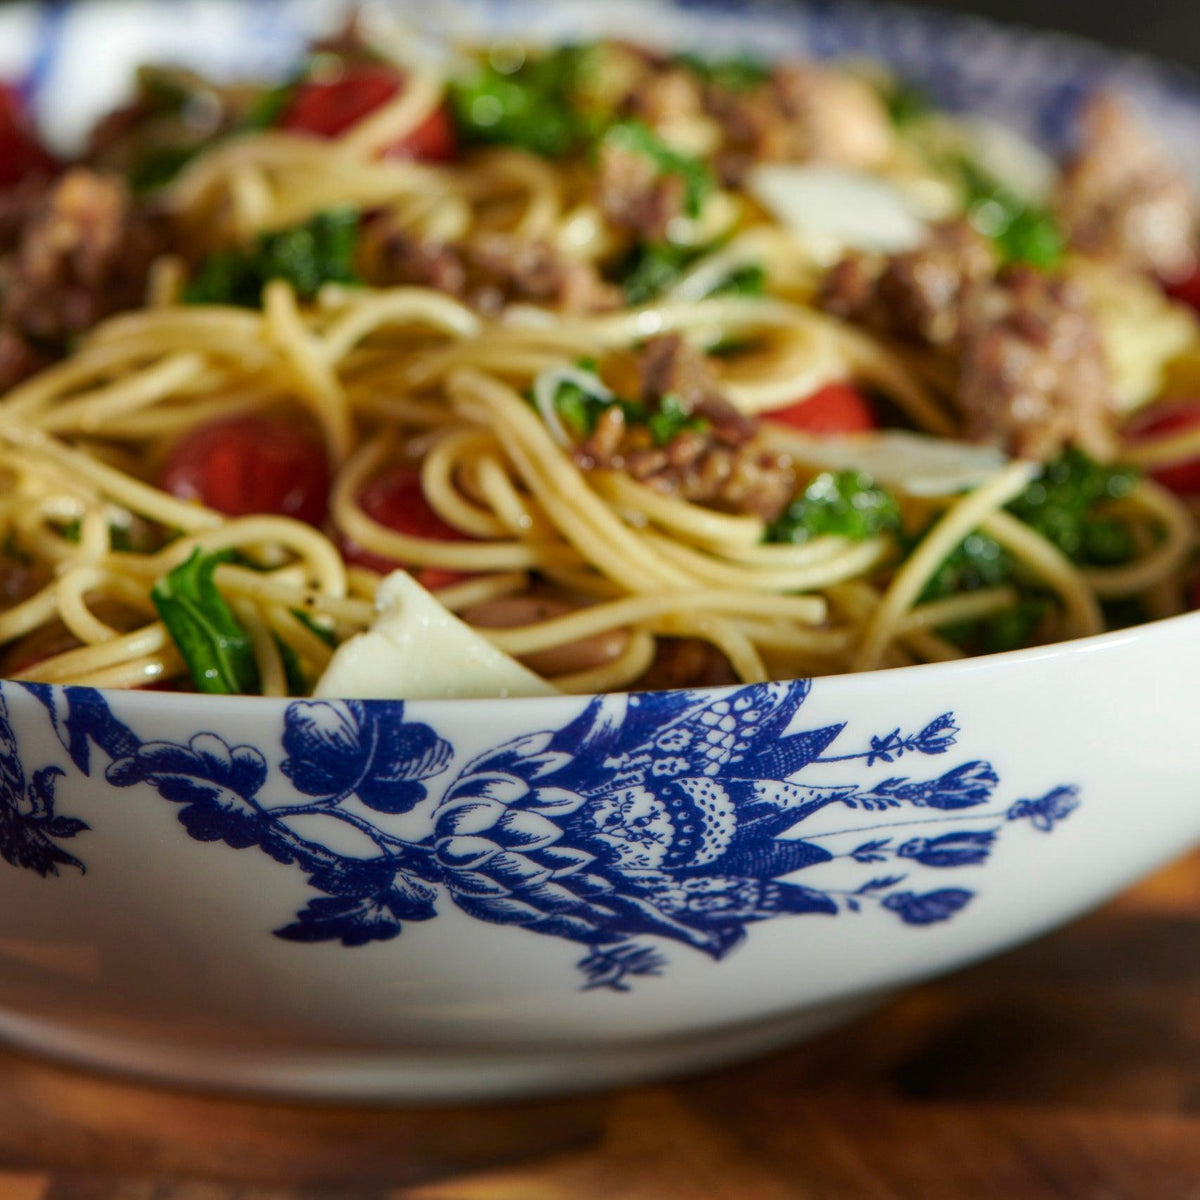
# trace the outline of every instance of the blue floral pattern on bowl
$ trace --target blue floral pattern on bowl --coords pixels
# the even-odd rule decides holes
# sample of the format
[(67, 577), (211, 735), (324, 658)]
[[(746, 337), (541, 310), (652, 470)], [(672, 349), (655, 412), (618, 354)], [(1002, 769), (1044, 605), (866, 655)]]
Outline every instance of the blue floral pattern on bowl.
[[(285, 940), (358, 945), (397, 938), (407, 921), (431, 921), (446, 902), (476, 919), (575, 942), (587, 951), (578, 963), (586, 987), (628, 988), (630, 977), (662, 973), (664, 942), (676, 942), (720, 960), (742, 941), (751, 923), (783, 917), (847, 915), (875, 905), (913, 928), (949, 921), (973, 900), (974, 888), (930, 883), (930, 877), (983, 869), (1002, 831), (1018, 823), (1048, 834), (1080, 803), (1075, 787), (1058, 786), (1039, 798), (997, 802), (1000, 779), (989, 761), (969, 760), (915, 776), (892, 769), (899, 760), (948, 757), (961, 733), (953, 713), (938, 714), (915, 731), (874, 734), (862, 749), (847, 749), (845, 723), (791, 729), (813, 685), (800, 681), (727, 690), (598, 697), (560, 728), (517, 737), (460, 763), (455, 747), (429, 724), (408, 719), (404, 702), (297, 700), (282, 710), (281, 755), (204, 732), (183, 743), (143, 740), (115, 715), (103, 692), (21, 684), (42, 703), (75, 769), (121, 790), (145, 784), (175, 806), (179, 822), (191, 839), (261, 852), (304, 873), (314, 894), (274, 935)], [(0, 857), (45, 876), (84, 866), (87, 825), (55, 810), (56, 764), (28, 772), (0, 697)], [(836, 854), (824, 845), (833, 832), (805, 833), (805, 822), (834, 807), (858, 814), (862, 823), (835, 835), (863, 834), (854, 847)], [(803, 872), (840, 861), (838, 886), (808, 886)], [(335, 847), (334, 827), (351, 827), (370, 849), (356, 854)], [(917, 823), (920, 836), (896, 836)]]

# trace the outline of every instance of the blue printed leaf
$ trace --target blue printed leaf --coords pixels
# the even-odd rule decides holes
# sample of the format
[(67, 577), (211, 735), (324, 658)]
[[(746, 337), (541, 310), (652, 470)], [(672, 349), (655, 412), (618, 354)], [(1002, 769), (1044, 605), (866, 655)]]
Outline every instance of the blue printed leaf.
[(898, 914), (906, 924), (924, 926), (948, 920), (964, 908), (973, 897), (974, 893), (963, 889), (944, 889), (922, 894), (910, 892), (892, 893), (881, 901), (884, 907)]

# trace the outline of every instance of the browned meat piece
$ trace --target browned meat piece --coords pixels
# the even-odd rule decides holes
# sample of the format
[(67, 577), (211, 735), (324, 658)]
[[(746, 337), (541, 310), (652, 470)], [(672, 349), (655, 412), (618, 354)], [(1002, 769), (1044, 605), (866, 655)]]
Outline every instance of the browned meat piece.
[(871, 169), (880, 166), (891, 154), (895, 137), (884, 104), (873, 88), (840, 69), (813, 64), (794, 64), (778, 67), (767, 82), (744, 94), (710, 88), (707, 98), (710, 110), (723, 127), (726, 142), (718, 163), (725, 177), (736, 181), (753, 162), (820, 162), (857, 169)]
[(602, 279), (592, 264), (564, 255), (548, 243), (541, 241), (523, 241), (504, 234), (480, 234), (467, 243), (465, 249), (469, 294), (475, 306), (485, 311), (495, 311), (513, 299), (547, 304), (568, 314), (604, 311), (619, 307), (622, 302), (621, 290)]
[(41, 353), (13, 328), (0, 326), (0, 392), (33, 375), (52, 361), (47, 355)]
[(739, 411), (721, 394), (718, 383), (707, 358), (678, 334), (655, 337), (645, 344), (640, 361), (640, 372), (643, 396), (658, 401), (669, 395), (675, 396), (687, 411), (706, 420), (710, 426), (713, 439), (727, 445), (741, 445), (752, 439), (757, 431), (757, 423)]
[(149, 266), (166, 241), (161, 223), (132, 201), (123, 182), (77, 167), (40, 192), (22, 191), (24, 210), (19, 216), (9, 211), (1, 222), (7, 235), (7, 251), (0, 260), (0, 363), (0, 387), (9, 386), (48, 359), (64, 352), (70, 340), (113, 313), (136, 306), (143, 302)]
[(973, 289), (995, 276), (999, 262), (992, 244), (964, 220), (935, 227), (928, 241), (918, 249), (882, 258), (853, 253), (832, 269), (823, 284), (821, 303), (825, 310), (890, 337), (935, 347), (952, 346), (959, 338), (963, 312)]
[(32, 596), (50, 582), (50, 572), (46, 565), (22, 558), (15, 553), (0, 554), (0, 611), (12, 607)]
[(726, 686), (737, 683), (738, 678), (731, 665), (718, 648), (707, 642), (692, 638), (658, 638), (655, 658), (648, 670), (633, 685), (634, 690), (654, 691), (681, 688), (696, 688)]
[(658, 242), (667, 241), (671, 224), (685, 214), (686, 182), (679, 173), (663, 173), (647, 156), (621, 146), (609, 143), (602, 146), (599, 155), (597, 185), (598, 204), (605, 217), (616, 227), (634, 231), (645, 241)]
[(621, 410), (614, 407), (606, 413), (589, 439), (577, 450), (576, 459), (583, 467), (623, 470), (633, 478), (667, 494), (729, 512), (754, 514), (769, 520), (775, 519), (793, 496), (795, 477), (789, 460), (764, 449), (757, 441), (758, 423), (737, 411), (721, 394), (705, 358), (677, 334), (650, 339), (643, 350), (640, 365), (643, 399), (651, 409), (672, 395), (688, 413), (706, 420), (705, 429), (685, 429), (665, 445), (657, 445), (646, 427), (629, 427)]
[(1024, 266), (1005, 271), (996, 285), (978, 291), (965, 320), (960, 371), (959, 400), (967, 419), (966, 434), (972, 440), (1003, 445), (1020, 457), (1043, 460), (1056, 456), (1070, 442), (1099, 460), (1111, 457), (1115, 450), (1112, 386), (1095, 322), (1076, 287), (1064, 279), (1046, 275)]
[(357, 263), (363, 278), (375, 286), (425, 286), (459, 298), (483, 312), (495, 313), (514, 300), (546, 304), (566, 313), (602, 312), (620, 306), (620, 290), (603, 280), (593, 265), (564, 255), (544, 241), (522, 241), (505, 234), (481, 234), (461, 244), (424, 241), (394, 227), (384, 214), (365, 222)]
[(1101, 94), (1092, 99), (1084, 112), (1080, 151), (1063, 176), (1058, 198), (1058, 211), (1074, 246), (1081, 251), (1113, 259), (1171, 281), (1186, 277), (1195, 269), (1200, 248), (1200, 206), (1190, 184), (1146, 126), (1113, 95)]
[(956, 400), (964, 415), (966, 437), (1002, 446), (1015, 455), (1042, 459), (1052, 457), (1072, 442), (1096, 457), (1110, 457), (1114, 447), (1112, 386), (1097, 327), (1078, 290), (1065, 279), (1022, 267), (1000, 270), (992, 246), (963, 222), (936, 228), (925, 247), (885, 258), (851, 255), (829, 273), (821, 295), (824, 309), (882, 335), (937, 352), (948, 360), (957, 381)]
[(395, 227), (388, 214), (378, 213), (368, 217), (362, 224), (356, 264), (361, 275), (369, 283), (379, 286), (414, 286), (431, 288), (461, 298), (466, 291), (466, 271), (459, 248), (440, 242), (420, 239)]

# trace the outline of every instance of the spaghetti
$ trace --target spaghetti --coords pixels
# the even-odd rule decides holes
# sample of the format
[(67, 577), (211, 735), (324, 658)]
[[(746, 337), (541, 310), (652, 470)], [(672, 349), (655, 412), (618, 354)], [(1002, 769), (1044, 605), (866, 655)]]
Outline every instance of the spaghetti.
[[(1010, 225), (989, 244), (962, 128), (933, 110), (906, 125), (886, 118), (890, 82), (822, 66), (709, 65), (615, 45), (551, 52), (483, 51), (459, 80), (397, 64), (353, 38), (323, 48), (287, 88), (250, 88), (253, 104), (276, 106), (264, 124), (239, 90), (157, 74), (109, 145), (98, 134), (85, 166), (37, 184), (43, 213), (73, 175), (144, 171), (168, 118), (186, 127), (187, 93), (162, 112), (164, 85), (210, 89), (223, 115), (129, 213), (169, 230), (142, 275), (143, 305), (94, 320), (59, 361), (17, 373), (0, 403), (0, 515), (5, 537), (0, 669), (8, 677), (50, 683), (307, 694), (343, 641), (372, 626), (376, 582), (392, 569), (408, 570), (503, 652), (557, 665), (550, 683), (574, 693), (877, 669), (1095, 634), (1120, 622), (1170, 615), (1185, 605), (1196, 523), (1178, 494), (1136, 471), (1178, 470), (1200, 452), (1200, 418), (1141, 435), (1176, 360), (1200, 351), (1194, 317), (1110, 255), (1002, 243), (1022, 221), (1073, 233), (1049, 200), (1013, 202), (1009, 181), (995, 180), (988, 204), (1012, 209)], [(844, 228), (832, 246), (819, 205), (798, 222), (755, 189), (755, 164), (817, 162), (873, 180), (916, 213), (930, 241), (889, 248)], [(1052, 414), (1032, 429), (1010, 401), (1008, 359), (985, 388), (987, 365), (1036, 318), (1046, 346), (1070, 343), (1029, 405)], [(785, 98), (837, 75), (861, 100), (819, 132)], [(953, 304), (908, 316), (921, 274), (939, 269), (957, 290)], [(881, 428), (904, 431), (913, 456), (881, 451)], [(0, 271), (18, 289), (22, 251), (0, 248)]]

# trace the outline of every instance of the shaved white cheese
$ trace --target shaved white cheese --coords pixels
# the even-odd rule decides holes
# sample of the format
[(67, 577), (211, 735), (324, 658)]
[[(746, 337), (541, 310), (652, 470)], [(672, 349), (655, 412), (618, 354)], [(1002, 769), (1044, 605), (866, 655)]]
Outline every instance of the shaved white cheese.
[(1009, 461), (1001, 451), (993, 447), (928, 436), (904, 431), (893, 431), (850, 437), (812, 438), (778, 428), (775, 437), (799, 462), (821, 470), (860, 470), (879, 483), (918, 497), (944, 496), (980, 486), (1004, 468)]
[(763, 164), (752, 169), (746, 183), (747, 189), (764, 208), (802, 239), (816, 259), (832, 262), (848, 249), (885, 252), (895, 252), (913, 248), (925, 239), (927, 228), (919, 214), (916, 201), (897, 185), (876, 176), (836, 167), (821, 165)]
[(1013, 130), (993, 120), (981, 117), (970, 117), (963, 122), (973, 160), (982, 170), (1019, 199), (1031, 204), (1043, 204), (1049, 199), (1058, 179), (1058, 169), (1053, 159), (1033, 143)]
[(396, 571), (380, 583), (377, 593), (378, 618), (369, 630), (352, 638), (339, 647), (314, 689), (314, 696), (341, 699), (373, 699), (497, 698), (556, 695), (557, 689), (494, 646), (448, 610), (406, 572)]

